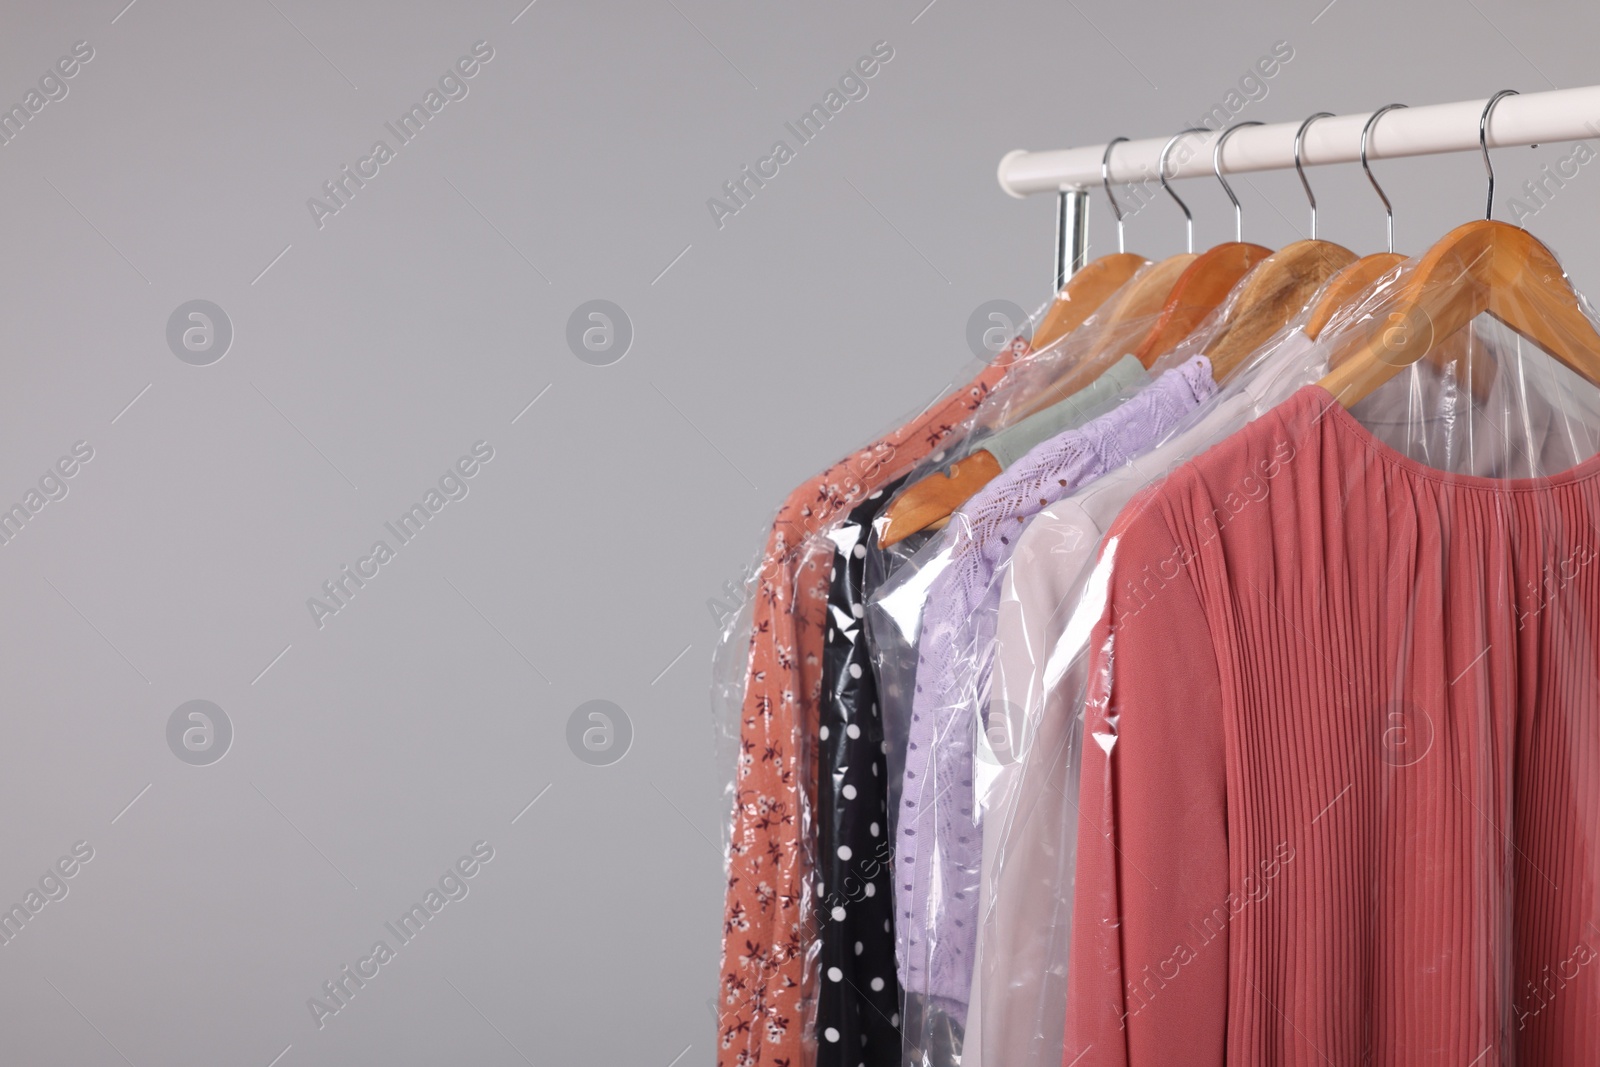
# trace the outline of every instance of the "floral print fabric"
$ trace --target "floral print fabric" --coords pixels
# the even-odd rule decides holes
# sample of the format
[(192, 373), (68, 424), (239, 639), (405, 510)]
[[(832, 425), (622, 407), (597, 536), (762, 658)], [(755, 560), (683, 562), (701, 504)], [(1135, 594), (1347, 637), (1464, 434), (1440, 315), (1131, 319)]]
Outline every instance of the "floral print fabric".
[(832, 543), (816, 536), (871, 493), (947, 442), (1029, 348), (1020, 338), (961, 390), (947, 395), (904, 426), (801, 485), (784, 502), (770, 532), (756, 578), (729, 846), (718, 1033), (718, 1067), (802, 1067), (815, 1061), (814, 1033), (810, 1024), (816, 998), (814, 966), (816, 942), (810, 842), (816, 840), (811, 818), (816, 771), (804, 740), (817, 735)]

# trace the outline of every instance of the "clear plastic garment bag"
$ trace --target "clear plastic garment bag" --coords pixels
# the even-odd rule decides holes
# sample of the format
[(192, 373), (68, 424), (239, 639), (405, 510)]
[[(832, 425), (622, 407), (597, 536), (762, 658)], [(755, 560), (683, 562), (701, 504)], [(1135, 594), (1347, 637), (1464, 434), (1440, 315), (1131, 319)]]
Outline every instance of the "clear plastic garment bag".
[[(1031, 415), (1050, 425), (1051, 411), (1073, 400), (1062, 382), (1103, 378), (1119, 355), (1088, 357), (1093, 322), (1036, 351), (1019, 338), (901, 423), (792, 492), (771, 524), (762, 554), (743, 579), (707, 603), (722, 630), (715, 656), (713, 693), (718, 739), (732, 777), (725, 784), (731, 810), (727, 836), (727, 890), (717, 1025), (720, 1063), (760, 1057), (810, 1061), (821, 1046), (845, 1044), (843, 1028), (818, 1021), (819, 982), (844, 980), (844, 967), (821, 967), (829, 946), (853, 952), (856, 934), (830, 929), (830, 924), (857, 924), (867, 908), (852, 905), (879, 884), (880, 850), (836, 844), (829, 862), (818, 862), (818, 790), (829, 789), (828, 818), (873, 802), (858, 775), (844, 772), (844, 760), (865, 755), (838, 751), (839, 733), (822, 734), (835, 698), (854, 701), (853, 687), (825, 678), (830, 664), (848, 671), (849, 657), (826, 654), (838, 620), (830, 619), (830, 579), (853, 514), (913, 471), (930, 472), (982, 441), (1026, 439), (1018, 424)], [(894, 724), (886, 709), (874, 728), (889, 732), (882, 763), (867, 761), (868, 780), (882, 784), (877, 803), (887, 808), (890, 783), (898, 783)], [(861, 973), (860, 1012), (881, 1011), (875, 974)], [(1110, 404), (1121, 398), (1122, 390), (1101, 388)], [(871, 817), (847, 822), (871, 832)], [(889, 1028), (900, 1027), (899, 1011), (890, 1010)]]
[[(1600, 388), (1489, 313), (1458, 325), (1418, 311), (1408, 288), (1413, 260), (1313, 342), (1290, 331), (1158, 450), (1036, 518), (997, 580), (996, 652), (976, 761), (985, 836), (977, 997), (985, 1064), (1588, 1063), (1600, 1048), (1600, 786), (1600, 631)], [(1322, 386), (1324, 372), (1365, 343), (1391, 346), (1385, 380), (1348, 409)]]

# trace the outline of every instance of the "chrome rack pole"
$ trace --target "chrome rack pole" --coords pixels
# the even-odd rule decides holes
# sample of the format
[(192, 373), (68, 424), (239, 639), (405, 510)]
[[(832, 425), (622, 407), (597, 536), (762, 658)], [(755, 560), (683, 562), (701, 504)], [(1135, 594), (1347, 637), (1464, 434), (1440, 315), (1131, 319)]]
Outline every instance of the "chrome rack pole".
[(1084, 265), (1087, 253), (1088, 207), (1088, 192), (1082, 188), (1063, 187), (1058, 192), (1058, 203), (1055, 266), (1055, 291), (1059, 292), (1069, 278)]

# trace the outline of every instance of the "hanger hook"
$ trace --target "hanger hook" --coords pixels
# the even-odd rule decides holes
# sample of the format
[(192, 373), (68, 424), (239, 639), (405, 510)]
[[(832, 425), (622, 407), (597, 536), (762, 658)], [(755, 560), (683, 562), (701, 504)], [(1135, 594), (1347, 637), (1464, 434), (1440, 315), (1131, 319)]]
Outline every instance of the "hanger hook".
[(1308, 128), (1318, 119), (1333, 117), (1331, 112), (1318, 112), (1307, 118), (1297, 130), (1294, 141), (1294, 165), (1310, 205), (1310, 239), (1316, 240), (1317, 203), (1311, 187), (1304, 173), (1302, 159), (1303, 138)]
[(1186, 217), (1187, 251), (1192, 254), (1194, 245), (1192, 213), (1182, 199), (1173, 191), (1168, 183), (1166, 168), (1168, 156), (1174, 145), (1184, 137), (1190, 134), (1203, 134), (1211, 131), (1202, 127), (1191, 127), (1183, 130), (1173, 136), (1165, 145), (1160, 155), (1158, 174), (1162, 187), (1179, 206)]
[(1234, 207), (1236, 223), (1236, 241), (1242, 241), (1242, 208), (1239, 200), (1223, 175), (1221, 167), (1221, 158), (1224, 145), (1229, 137), (1243, 127), (1264, 125), (1259, 121), (1251, 120), (1235, 124), (1222, 130), (1215, 139), (1213, 150), (1213, 165), (1214, 173)]
[(1383, 204), (1387, 215), (1388, 248), (1391, 254), (1395, 249), (1393, 209), (1391, 203), (1372, 173), (1368, 164), (1368, 142), (1370, 134), (1380, 117), (1391, 110), (1408, 107), (1401, 103), (1392, 103), (1379, 109), (1372, 114), (1364, 125), (1361, 138), (1360, 159), (1364, 171)]
[(1485, 220), (1492, 219), (1493, 202), (1495, 178), (1487, 142), (1487, 127), (1491, 113), (1500, 100), (1510, 95), (1519, 95), (1518, 90), (1504, 89), (1494, 94), (1487, 102), (1480, 118), (1479, 139), (1488, 181), (1488, 185)]
[(1109, 164), (1114, 147), (1118, 144), (1128, 141), (1128, 138), (1119, 136), (1108, 142), (1105, 148), (1102, 161), (1102, 182), (1105, 193), (1109, 201), (1117, 223), (1118, 243), (1119, 253), (1125, 253), (1124, 228), (1124, 213), (1112, 192), (1109, 176)]

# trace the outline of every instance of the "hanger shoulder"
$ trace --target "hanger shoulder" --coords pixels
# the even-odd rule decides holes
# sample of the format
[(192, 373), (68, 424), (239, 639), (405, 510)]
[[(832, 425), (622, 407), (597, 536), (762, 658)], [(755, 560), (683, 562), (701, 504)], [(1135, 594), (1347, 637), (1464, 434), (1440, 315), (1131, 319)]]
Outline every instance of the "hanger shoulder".
[(1433, 349), (1436, 339), (1449, 337), (1465, 327), (1488, 307), (1488, 291), (1473, 267), (1481, 265), (1490, 255), (1486, 235), (1461, 233), (1468, 227), (1459, 227), (1429, 249), (1399, 285), (1383, 316), (1354, 324), (1329, 355), (1330, 372), (1320, 383), (1340, 404), (1349, 409)]
[(1292, 243), (1264, 260), (1244, 278), (1231, 298), (1229, 318), (1207, 350), (1215, 380), (1226, 381), (1232, 373), (1274, 335), (1293, 322), (1328, 280), (1357, 260), (1354, 253), (1339, 245), (1319, 240), (1303, 240)]
[[(884, 513), (878, 531), (880, 545), (887, 547), (923, 529), (938, 526), (1000, 472), (1000, 464), (990, 452), (980, 450), (951, 466), (948, 473), (935, 473), (904, 489)], [(1144, 278), (1137, 273), (1150, 262), (1134, 253), (1112, 253), (1089, 262), (1066, 282), (1034, 332), (1031, 346), (1037, 351), (1065, 337), (1098, 311), (1119, 292), (1136, 288)], [(1071, 385), (1075, 368), (1088, 365), (1088, 360), (1075, 360), (1062, 380), (1043, 390), (1030, 403), (1017, 407), (1017, 420), (1077, 391)]]
[(1169, 299), (1178, 280), (1199, 257), (1194, 253), (1181, 253), (1161, 260), (1129, 283), (1106, 311), (1096, 317), (1099, 334), (1071, 372), (1049, 390), (1038, 406), (1046, 406), (1088, 385), (1096, 375), (1105, 369), (1106, 357), (1125, 340), (1126, 326), (1159, 315)]
[(885, 511), (879, 522), (877, 532), (880, 546), (888, 547), (950, 516), (1002, 471), (998, 460), (986, 450), (979, 450), (955, 463), (945, 472), (937, 472), (904, 489)]
[(1387, 316), (1364, 323), (1354, 330), (1355, 339), (1334, 350), (1329, 359), (1330, 371), (1319, 384), (1344, 406), (1349, 409), (1434, 348), (1436, 337), (1448, 337), (1467, 327), (1473, 319), (1487, 309), (1487, 294), (1474, 285), (1457, 289), (1438, 285), (1409, 294)]
[(1343, 269), (1327, 283), (1308, 316), (1305, 332), (1309, 338), (1316, 339), (1337, 311), (1354, 304), (1383, 276), (1405, 261), (1404, 254), (1389, 252), (1374, 254), (1362, 257)]
[(1488, 269), (1489, 311), (1504, 324), (1546, 351), (1593, 384), (1600, 385), (1600, 337), (1552, 251), (1526, 231), (1501, 222), (1497, 240), (1500, 247)]
[(1015, 418), (1019, 420), (1050, 406), (1085, 388), (1107, 369), (1112, 357), (1122, 354), (1113, 350), (1126, 340), (1126, 324), (1156, 316), (1165, 304), (1177, 279), (1198, 256), (1191, 253), (1183, 253), (1159, 261), (1129, 281), (1095, 317), (1096, 337), (1089, 342), (1083, 354), (1035, 396), (1018, 405)]
[(1133, 352), (1146, 367), (1173, 348), (1222, 302), (1237, 283), (1251, 268), (1271, 255), (1271, 250), (1259, 245), (1240, 242), (1227, 242), (1199, 255), (1178, 278), (1154, 325)]
[(1113, 253), (1096, 259), (1087, 264), (1070, 278), (1054, 299), (1034, 332), (1032, 343), (1034, 348), (1045, 347), (1077, 328), (1149, 262), (1144, 257), (1131, 253)]
[[(1363, 257), (1342, 271), (1325, 287), (1307, 321), (1306, 334), (1313, 339), (1318, 338), (1331, 319), (1343, 309), (1358, 305), (1379, 281), (1405, 261), (1404, 255), (1397, 253), (1380, 253)], [(1486, 402), (1498, 368), (1492, 354), (1483, 346), (1470, 344), (1468, 334), (1458, 332), (1429, 352), (1427, 358), (1444, 372), (1457, 376), (1469, 385), (1474, 397), (1480, 404)], [(1330, 369), (1336, 368), (1350, 358), (1351, 352), (1335, 351), (1330, 362)]]
[(1113, 329), (1130, 321), (1157, 314), (1167, 301), (1177, 280), (1198, 257), (1192, 253), (1182, 253), (1159, 261), (1124, 290), (1101, 318), (1100, 325)]
[(1503, 223), (1479, 220), (1454, 229), (1428, 251), (1401, 286), (1386, 318), (1356, 327), (1330, 358), (1331, 373), (1321, 383), (1346, 408), (1358, 402), (1404, 368), (1437, 349), (1485, 310), (1595, 385), (1600, 385), (1600, 338), (1551, 251), (1525, 230)]

